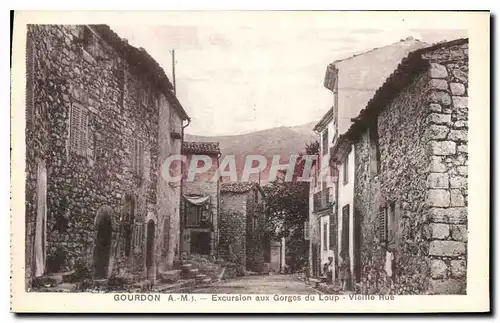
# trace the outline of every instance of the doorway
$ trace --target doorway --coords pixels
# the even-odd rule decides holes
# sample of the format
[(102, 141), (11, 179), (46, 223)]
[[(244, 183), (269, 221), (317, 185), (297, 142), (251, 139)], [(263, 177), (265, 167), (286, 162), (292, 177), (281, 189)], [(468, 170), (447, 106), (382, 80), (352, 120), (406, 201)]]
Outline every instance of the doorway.
[(147, 224), (147, 229), (146, 252), (146, 264), (147, 278), (149, 279), (153, 279), (154, 281), (154, 248), (155, 228), (155, 224), (154, 220), (150, 219)]
[(190, 253), (193, 254), (201, 254), (208, 255), (210, 251), (210, 232), (191, 231)]
[(112, 231), (111, 213), (107, 209), (100, 211), (103, 213), (98, 212), (98, 217), (96, 225), (97, 232), (96, 236), (94, 258), (94, 277), (97, 279), (103, 279), (108, 277), (109, 266), (110, 262), (111, 251)]

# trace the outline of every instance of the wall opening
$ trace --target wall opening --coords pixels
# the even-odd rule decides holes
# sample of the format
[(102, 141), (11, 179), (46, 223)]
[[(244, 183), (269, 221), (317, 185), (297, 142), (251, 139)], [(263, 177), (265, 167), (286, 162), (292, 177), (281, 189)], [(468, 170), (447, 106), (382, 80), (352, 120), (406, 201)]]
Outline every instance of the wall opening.
[(148, 279), (153, 278), (154, 278), (154, 257), (155, 253), (154, 249), (155, 229), (155, 223), (152, 219), (148, 221), (147, 225), (147, 229), (146, 252), (146, 265), (147, 275)]
[(109, 208), (101, 209), (98, 212), (96, 224), (96, 233), (94, 257), (94, 278), (99, 279), (107, 278), (109, 273), (109, 267), (111, 255), (112, 229), (112, 225), (111, 212)]

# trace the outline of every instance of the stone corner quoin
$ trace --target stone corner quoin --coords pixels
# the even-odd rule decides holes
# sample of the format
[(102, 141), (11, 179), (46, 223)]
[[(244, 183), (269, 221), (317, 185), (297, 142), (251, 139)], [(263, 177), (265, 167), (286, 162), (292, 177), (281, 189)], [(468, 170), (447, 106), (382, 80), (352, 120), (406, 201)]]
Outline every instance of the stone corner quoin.
[(430, 267), (430, 274), (431, 278), (429, 288), (430, 293), (438, 294), (443, 293), (465, 293), (467, 264), (466, 259), (467, 252), (468, 158), (468, 67), (466, 63), (467, 54), (462, 47), (451, 48), (446, 57), (441, 57), (438, 53), (434, 56), (429, 57), (430, 61), (429, 74), (431, 78), (430, 87), (428, 92), (426, 141), (430, 157), (427, 179), (427, 187), (426, 204), (428, 208), (428, 231)]

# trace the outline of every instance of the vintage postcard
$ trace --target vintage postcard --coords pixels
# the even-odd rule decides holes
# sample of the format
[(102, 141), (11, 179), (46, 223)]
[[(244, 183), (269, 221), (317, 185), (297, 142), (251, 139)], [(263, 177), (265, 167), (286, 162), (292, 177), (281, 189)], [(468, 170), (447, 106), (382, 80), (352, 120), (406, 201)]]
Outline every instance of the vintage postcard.
[(263, 313), (436, 312), (486, 312), (490, 311), (489, 282), (489, 131), (490, 16), (488, 12), (181, 11), (172, 12), (19, 12), (15, 13), (12, 58), (12, 205), (11, 217), (12, 311), (21, 312)]

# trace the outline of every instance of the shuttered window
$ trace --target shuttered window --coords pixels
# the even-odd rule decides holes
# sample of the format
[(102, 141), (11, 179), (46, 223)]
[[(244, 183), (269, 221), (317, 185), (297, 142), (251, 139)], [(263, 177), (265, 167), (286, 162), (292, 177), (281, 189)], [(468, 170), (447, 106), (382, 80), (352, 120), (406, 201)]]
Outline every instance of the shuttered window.
[(343, 170), (343, 183), (344, 185), (348, 183), (349, 181), (349, 155), (347, 155), (344, 157), (343, 166), (342, 164)]
[(134, 227), (133, 242), (134, 250), (135, 252), (139, 252), (142, 250), (142, 246), (144, 237), (144, 228), (143, 223), (135, 223)]
[(385, 242), (387, 241), (388, 227), (387, 214), (387, 210), (385, 207), (381, 207), (380, 209), (379, 207), (378, 224), (378, 232), (379, 238), (381, 242)]
[(323, 151), (323, 155), (326, 155), (328, 152), (328, 144), (329, 146), (328, 137), (328, 129), (326, 129), (323, 131), (322, 138), (322, 142), (323, 148), (322, 146)]
[(328, 228), (328, 224), (326, 221), (323, 225), (323, 250), (328, 250), (328, 232), (329, 232)]
[(88, 110), (81, 106), (77, 104), (73, 104), (71, 110), (70, 133), (70, 147), (71, 151), (83, 156), (87, 156), (87, 150), (89, 141), (88, 138)]
[(136, 176), (142, 177), (143, 173), (144, 163), (144, 144), (141, 140), (135, 139), (133, 140), (132, 161), (132, 167), (133, 171)]

